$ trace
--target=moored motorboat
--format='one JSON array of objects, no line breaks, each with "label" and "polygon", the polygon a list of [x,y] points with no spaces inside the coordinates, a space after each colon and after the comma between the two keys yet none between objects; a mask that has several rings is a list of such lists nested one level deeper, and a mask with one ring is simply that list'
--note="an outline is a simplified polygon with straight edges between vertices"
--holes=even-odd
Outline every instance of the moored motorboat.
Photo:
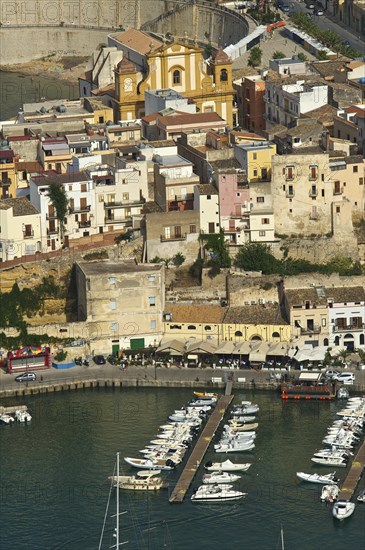
[{"label": "moored motorboat", "polygon": [[204,474],[203,479],[203,484],[222,484],[231,483],[237,481],[242,477],[228,472],[218,471],[217,471],[210,474]]},{"label": "moored motorboat", "polygon": [[247,463],[235,464],[228,459],[223,462],[218,462],[212,463],[214,462],[208,461],[204,466],[207,471],[224,471],[229,472],[240,471],[244,471],[248,470],[252,463]]},{"label": "moored motorboat", "polygon": [[333,457],[327,456],[329,457],[314,457],[310,460],[313,462],[320,465],[335,467],[347,467],[348,463],[348,460],[344,459],[344,458],[332,456]]},{"label": "moored motorboat", "polygon": [[124,457],[125,462],[134,467],[143,469],[158,470],[173,470],[177,465],[171,460],[162,460],[140,459],[138,458]]},{"label": "moored motorboat", "polygon": [[249,423],[255,422],[257,420],[255,416],[235,416],[227,422],[230,424],[232,423],[242,425]]},{"label": "moored motorboat", "polygon": [[6,424],[11,424],[16,420],[11,416],[9,415],[4,413],[0,415],[0,421]]},{"label": "moored motorboat", "polygon": [[191,500],[194,502],[219,502],[237,500],[242,498],[247,494],[242,492],[226,488],[228,487],[217,485],[203,485],[198,488],[196,492],[192,495]]},{"label": "moored motorboat", "polygon": [[218,398],[218,394],[209,392],[194,392],[194,395],[200,399],[212,399],[212,398],[217,400]]},{"label": "moored motorboat", "polygon": [[247,442],[242,442],[222,443],[214,446],[215,450],[215,452],[219,453],[223,453],[240,452],[253,450],[255,447],[254,443],[250,440]]},{"label": "moored motorboat", "polygon": [[151,490],[156,491],[168,487],[168,483],[160,478],[153,471],[151,474],[150,470],[148,473],[144,472],[139,472],[134,476],[114,476],[107,478],[113,481],[115,487],[119,487],[120,489],[141,490]]},{"label": "moored motorboat", "polygon": [[355,509],[355,504],[349,501],[344,499],[340,499],[334,504],[333,509],[332,511],[333,515],[336,519],[343,520],[347,518],[352,515]]},{"label": "moored motorboat", "polygon": [[16,410],[15,413],[15,419],[19,422],[23,423],[26,422],[30,422],[32,419],[31,415],[25,410]]},{"label": "moored motorboat", "polygon": [[321,499],[321,501],[329,502],[333,502],[338,499],[337,498],[339,493],[339,487],[336,485],[333,484],[329,485],[325,485],[323,486],[320,499]]},{"label": "moored motorboat", "polygon": [[340,481],[335,476],[336,472],[330,473],[331,474],[321,475],[316,473],[314,474],[308,474],[301,472],[297,472],[296,475],[301,479],[309,482],[322,484],[326,484],[333,485],[331,484],[336,484]]},{"label": "moored motorboat", "polygon": [[228,427],[231,431],[236,432],[241,432],[255,430],[257,429],[259,424],[257,423],[240,424],[238,423],[232,422],[232,423],[225,425],[224,428]]}]

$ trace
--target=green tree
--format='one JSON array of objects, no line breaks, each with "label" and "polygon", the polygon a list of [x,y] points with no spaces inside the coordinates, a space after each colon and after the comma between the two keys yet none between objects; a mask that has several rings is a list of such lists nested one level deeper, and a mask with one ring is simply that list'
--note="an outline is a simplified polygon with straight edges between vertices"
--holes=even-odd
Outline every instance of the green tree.
[{"label": "green tree", "polygon": [[284,59],[286,57],[284,53],[280,51],[275,51],[272,56],[272,59]]},{"label": "green tree", "polygon": [[307,57],[306,54],[303,53],[303,52],[299,52],[297,56],[299,60],[303,62],[307,61]]},{"label": "green tree", "polygon": [[253,67],[257,67],[260,66],[262,58],[262,53],[263,53],[260,47],[256,46],[251,49],[250,48],[250,53],[249,57],[248,64]]},{"label": "green tree", "polygon": [[327,60],[327,54],[325,50],[320,50],[317,52],[317,56],[316,56],[318,60],[322,61],[323,60]]},{"label": "green tree", "polygon": [[179,252],[173,256],[171,260],[173,265],[178,268],[179,267],[183,264],[185,260],[185,256],[180,252]]},{"label": "green tree", "polygon": [[265,244],[252,242],[254,243],[247,243],[241,247],[234,261],[236,266],[247,271],[261,271],[265,274],[277,273],[281,271],[281,262],[274,257],[271,252],[271,248]]},{"label": "green tree", "polygon": [[48,196],[52,205],[54,206],[56,212],[56,216],[58,223],[61,241],[62,243],[64,238],[65,228],[65,219],[68,213],[69,200],[65,189],[63,185],[59,185],[55,183],[51,183],[48,190]]},{"label": "green tree", "polygon": [[208,266],[211,261],[211,263],[218,264],[220,268],[229,268],[231,265],[231,260],[229,254],[228,248],[228,244],[225,240],[224,233],[222,228],[219,233],[209,234],[200,234],[199,238],[204,244],[204,250],[209,253],[210,259],[207,263]]}]

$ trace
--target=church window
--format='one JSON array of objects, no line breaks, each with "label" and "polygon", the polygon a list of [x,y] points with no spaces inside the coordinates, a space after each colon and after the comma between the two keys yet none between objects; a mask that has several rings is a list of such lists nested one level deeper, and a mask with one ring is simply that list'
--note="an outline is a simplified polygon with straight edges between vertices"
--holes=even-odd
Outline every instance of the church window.
[{"label": "church window", "polygon": [[222,69],[220,72],[220,81],[222,82],[226,82],[228,79],[228,74],[226,69]]},{"label": "church window", "polygon": [[176,84],[180,84],[181,82],[181,75],[180,70],[174,70],[173,73],[173,83]]}]

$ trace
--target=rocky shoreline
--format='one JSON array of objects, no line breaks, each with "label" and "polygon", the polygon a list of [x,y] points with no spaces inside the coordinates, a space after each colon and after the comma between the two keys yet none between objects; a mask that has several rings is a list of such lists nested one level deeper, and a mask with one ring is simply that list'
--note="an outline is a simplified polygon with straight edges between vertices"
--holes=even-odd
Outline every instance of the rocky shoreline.
[{"label": "rocky shoreline", "polygon": [[54,57],[50,58],[45,58],[29,62],[12,65],[0,65],[0,71],[11,73],[16,73],[20,75],[33,77],[36,76],[64,82],[70,84],[78,84],[78,78],[83,76],[88,58],[82,57],[67,57],[57,58]]}]

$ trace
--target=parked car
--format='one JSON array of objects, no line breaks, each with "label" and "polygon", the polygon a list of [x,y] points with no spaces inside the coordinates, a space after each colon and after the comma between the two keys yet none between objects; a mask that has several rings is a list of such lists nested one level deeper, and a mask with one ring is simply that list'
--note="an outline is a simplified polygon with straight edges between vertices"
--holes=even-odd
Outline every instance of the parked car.
[{"label": "parked car", "polygon": [[33,372],[26,372],[28,373],[23,373],[15,377],[15,381],[20,382],[24,382],[35,381],[37,378],[35,373]]},{"label": "parked car", "polygon": [[106,364],[106,361],[103,355],[95,355],[93,358],[94,363],[98,365],[102,365]]},{"label": "parked car", "polygon": [[342,42],[342,46],[347,47],[345,48],[349,48],[351,47],[351,43],[347,40],[343,40]]},{"label": "parked car", "polygon": [[282,4],[280,8],[284,13],[288,13],[290,10],[291,9],[289,5],[287,4]]},{"label": "parked car", "polygon": [[350,372],[343,372],[339,374],[338,374],[336,378],[333,379],[339,382],[349,383],[353,383],[355,381],[355,377],[354,373]]},{"label": "parked car", "polygon": [[326,378],[333,380],[338,378],[337,377],[340,373],[339,371],[335,370],[327,370],[325,374]]},{"label": "parked car", "polygon": [[306,3],[307,10],[308,9],[313,9],[315,8],[315,4],[314,1],[312,1],[308,0]]},{"label": "parked car", "polygon": [[319,16],[323,16],[324,14],[324,10],[318,7],[315,7],[313,11],[314,15]]}]

